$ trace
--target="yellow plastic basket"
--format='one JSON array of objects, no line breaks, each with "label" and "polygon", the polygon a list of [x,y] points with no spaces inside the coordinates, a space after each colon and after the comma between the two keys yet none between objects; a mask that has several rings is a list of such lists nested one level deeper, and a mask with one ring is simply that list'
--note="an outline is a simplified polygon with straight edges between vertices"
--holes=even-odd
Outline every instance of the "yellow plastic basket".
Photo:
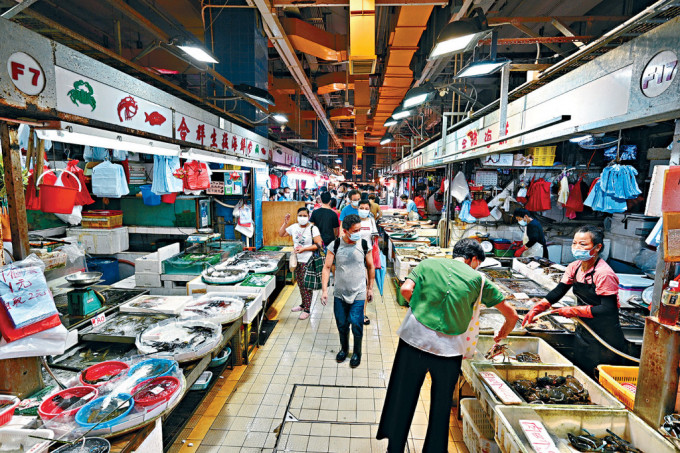
[{"label": "yellow plastic basket", "polygon": [[621,383],[629,383],[637,385],[639,367],[629,366],[622,366],[598,365],[599,376],[599,383],[607,390],[611,393],[630,410],[634,409],[635,393],[623,387]]},{"label": "yellow plastic basket", "polygon": [[530,154],[532,154],[533,158],[533,166],[552,166],[554,163],[556,152],[556,146],[547,146],[545,147],[534,147],[529,149]]}]

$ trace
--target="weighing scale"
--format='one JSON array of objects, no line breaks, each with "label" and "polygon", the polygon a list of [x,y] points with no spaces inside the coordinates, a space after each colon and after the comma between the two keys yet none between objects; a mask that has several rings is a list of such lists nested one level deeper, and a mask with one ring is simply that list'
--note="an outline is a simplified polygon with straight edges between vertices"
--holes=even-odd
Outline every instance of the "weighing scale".
[{"label": "weighing scale", "polygon": [[96,272],[78,272],[65,277],[67,281],[75,288],[67,293],[67,298],[68,302],[67,309],[68,314],[74,316],[86,316],[101,309],[105,300],[101,294],[90,287],[101,281],[102,273]]}]

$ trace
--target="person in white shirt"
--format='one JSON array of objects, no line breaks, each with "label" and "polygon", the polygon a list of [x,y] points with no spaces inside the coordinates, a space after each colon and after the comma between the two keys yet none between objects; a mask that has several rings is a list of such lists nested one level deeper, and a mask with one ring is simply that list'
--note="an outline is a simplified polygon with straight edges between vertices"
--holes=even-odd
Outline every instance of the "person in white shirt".
[{"label": "person in white shirt", "polygon": [[[374,243],[374,238],[377,238],[378,232],[375,220],[370,211],[370,202],[368,199],[364,199],[359,202],[358,210],[358,214],[361,219],[361,227],[360,234],[362,239],[366,240],[370,248],[378,246]],[[366,325],[370,324],[370,319],[366,316],[364,316],[364,324]]]}]

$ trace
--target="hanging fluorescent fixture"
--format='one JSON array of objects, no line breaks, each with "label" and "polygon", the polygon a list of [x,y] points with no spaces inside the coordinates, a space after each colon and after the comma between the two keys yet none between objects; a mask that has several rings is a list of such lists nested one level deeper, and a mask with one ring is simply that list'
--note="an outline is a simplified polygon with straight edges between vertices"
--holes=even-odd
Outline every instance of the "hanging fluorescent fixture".
[{"label": "hanging fluorescent fixture", "polygon": [[239,84],[233,86],[233,90],[237,91],[242,94],[258,102],[269,105],[273,106],[275,105],[275,101],[272,95],[266,90],[249,85],[245,84]]},{"label": "hanging fluorescent fixture", "polygon": [[510,63],[510,59],[498,59],[494,60],[474,61],[462,69],[455,77],[459,78],[476,77],[490,75],[495,73],[501,69],[506,65]]},{"label": "hanging fluorescent fixture", "polygon": [[434,97],[435,91],[433,87],[429,82],[424,84],[413,88],[409,90],[405,96],[402,104],[404,108],[409,108],[421,105],[428,101]]},{"label": "hanging fluorescent fixture", "polygon": [[191,43],[185,43],[181,45],[178,44],[177,47],[183,51],[195,60],[207,63],[218,63],[218,60],[212,55],[203,47],[199,45]]},{"label": "hanging fluorescent fixture", "polygon": [[287,139],[287,142],[290,143],[312,143],[316,144],[318,140],[314,139],[293,138],[291,139]]},{"label": "hanging fluorescent fixture", "polygon": [[396,125],[400,122],[391,116],[384,122],[384,125],[385,127],[389,127],[395,125]]},{"label": "hanging fluorescent fixture", "polygon": [[587,134],[585,135],[579,136],[571,138],[569,140],[570,143],[580,143],[584,141],[588,140],[592,138],[592,136],[591,134]]},{"label": "hanging fluorescent fixture", "polygon": [[394,138],[392,134],[388,132],[383,137],[380,142],[380,145],[385,145],[393,141],[394,139]]},{"label": "hanging fluorescent fixture", "polygon": [[335,163],[339,163],[338,164],[343,162],[342,159],[335,159]]},{"label": "hanging fluorescent fixture", "polygon": [[404,119],[412,115],[413,113],[412,111],[408,109],[404,109],[403,107],[399,107],[398,109],[393,112],[392,116],[395,120],[399,120]]},{"label": "hanging fluorescent fixture", "polygon": [[284,124],[288,122],[289,121],[287,116],[283,114],[279,113],[275,113],[271,116],[277,123],[282,124]]},{"label": "hanging fluorescent fixture", "polygon": [[60,122],[60,129],[36,129],[37,136],[41,139],[50,141],[120,150],[131,152],[165,156],[178,156],[180,153],[180,146],[155,140],[151,140],[140,137],[103,130],[71,123]]},{"label": "hanging fluorescent fixture", "polygon": [[462,53],[475,47],[480,39],[489,32],[488,22],[481,8],[475,8],[470,17],[447,24],[439,34],[435,45],[428,59],[434,59],[446,55]]},{"label": "hanging fluorescent fixture", "polygon": [[180,158],[194,160],[202,162],[243,166],[253,168],[266,168],[266,163],[234,156],[227,155],[191,148],[187,151],[183,151],[180,155]]}]

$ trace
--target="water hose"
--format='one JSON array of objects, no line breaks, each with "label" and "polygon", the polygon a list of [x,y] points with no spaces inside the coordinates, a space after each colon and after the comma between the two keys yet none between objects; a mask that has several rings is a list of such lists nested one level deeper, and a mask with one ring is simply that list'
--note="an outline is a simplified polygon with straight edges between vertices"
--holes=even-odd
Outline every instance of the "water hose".
[{"label": "water hose", "polygon": [[578,318],[574,318],[575,323],[582,326],[584,328],[600,343],[606,348],[612,352],[628,360],[632,361],[636,363],[640,363],[640,359],[631,356],[622,352],[611,346],[605,341],[598,336],[592,329]]}]

